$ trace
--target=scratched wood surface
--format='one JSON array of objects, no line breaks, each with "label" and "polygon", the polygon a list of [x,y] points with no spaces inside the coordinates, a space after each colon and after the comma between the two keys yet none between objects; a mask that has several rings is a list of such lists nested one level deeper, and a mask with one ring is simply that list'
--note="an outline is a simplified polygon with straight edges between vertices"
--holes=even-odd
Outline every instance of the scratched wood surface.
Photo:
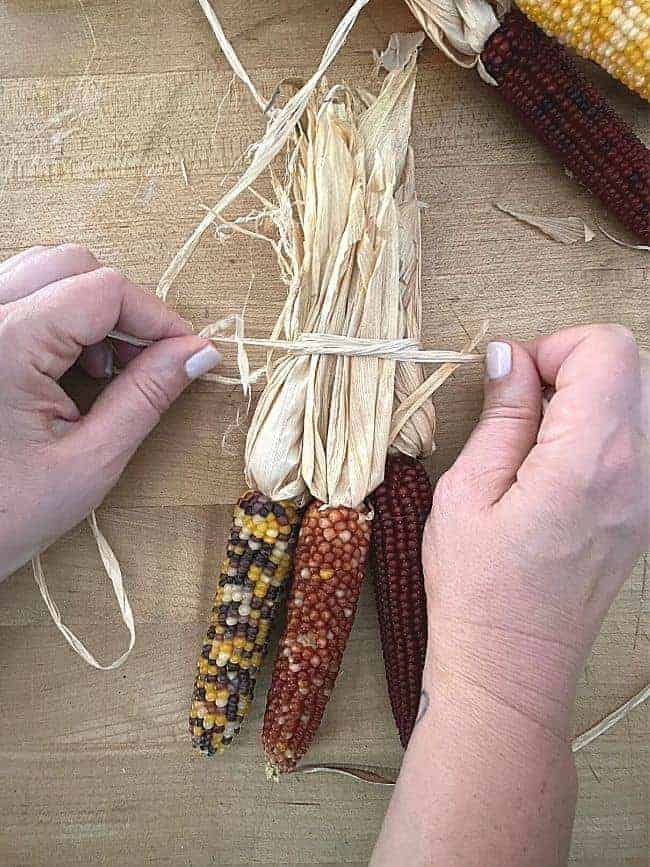
[{"label": "scratched wood surface", "polygon": [[[258,739],[263,700],[236,745],[225,758],[210,763],[191,756],[184,727],[196,654],[233,503],[242,489],[243,406],[238,390],[198,383],[180,400],[139,453],[101,511],[101,521],[122,563],[140,634],[132,659],[118,672],[97,674],[72,654],[52,625],[26,568],[0,586],[0,768],[0,863],[10,865],[285,865],[366,864],[391,792],[330,776],[291,777],[278,786],[266,782]],[[256,107],[231,77],[195,0],[0,0],[0,256],[7,256],[31,244],[79,240],[150,288],[224,183],[240,155],[263,129]],[[556,166],[477,77],[452,66],[429,46],[421,60],[414,123],[424,234],[425,337],[429,345],[454,349],[488,315],[492,334],[526,337],[567,324],[613,320],[625,323],[648,345],[648,264],[642,253],[621,249],[599,236],[587,246],[562,248],[493,209],[496,200],[551,214],[578,214],[616,230],[599,207]],[[650,716],[644,709],[577,757],[581,788],[571,862],[582,867],[647,866],[649,857]],[[397,768],[401,755],[385,692],[370,580],[365,589],[339,682],[310,759]],[[218,4],[225,28],[261,90],[269,96],[279,79],[311,73],[330,34],[348,5],[342,0],[223,0]],[[199,326],[246,304],[249,333],[265,335],[279,309],[282,291],[270,252],[245,239],[223,244],[210,232],[176,285],[175,304]],[[641,561],[612,608],[581,682],[574,727],[583,730],[637,691],[649,679],[650,587]],[[126,641],[87,531],[77,527],[44,558],[51,588],[68,622],[105,660],[118,654]],[[370,49],[383,46],[392,31],[415,29],[399,0],[376,0],[362,15],[330,76],[374,85]],[[480,404],[479,373],[467,370],[440,392],[437,475],[450,464],[477,418]],[[592,70],[624,117],[650,142],[648,106]]]}]

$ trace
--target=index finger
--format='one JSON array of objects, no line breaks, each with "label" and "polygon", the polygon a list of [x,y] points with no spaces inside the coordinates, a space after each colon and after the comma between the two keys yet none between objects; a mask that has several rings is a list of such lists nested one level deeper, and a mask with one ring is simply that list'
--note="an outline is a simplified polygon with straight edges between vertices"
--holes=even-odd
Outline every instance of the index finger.
[{"label": "index finger", "polygon": [[549,480],[561,489],[597,484],[601,493],[608,488],[608,496],[614,497],[616,485],[639,470],[639,457],[643,436],[641,422],[642,402],[639,351],[631,332],[618,326],[597,325],[567,329],[533,340],[527,347],[537,366],[542,380],[556,389],[542,420],[536,443],[521,467],[512,490],[541,491]]},{"label": "index finger", "polygon": [[556,393],[549,406],[546,421],[561,411],[573,420],[575,428],[579,430],[581,424],[615,413],[625,413],[631,418],[640,418],[641,393],[639,348],[631,332],[619,325],[604,324],[567,328],[547,336],[539,337],[525,346],[535,361],[542,381],[554,388]]},{"label": "index finger", "polygon": [[65,279],[47,286],[35,295],[15,303],[18,317],[28,334],[22,336],[22,343],[29,337],[38,344],[40,369],[54,378],[61,377],[76,359],[83,348],[101,342],[111,330],[119,330],[139,338],[153,341],[192,334],[192,327],[155,295],[139,287],[112,268],[99,268],[93,271]]}]

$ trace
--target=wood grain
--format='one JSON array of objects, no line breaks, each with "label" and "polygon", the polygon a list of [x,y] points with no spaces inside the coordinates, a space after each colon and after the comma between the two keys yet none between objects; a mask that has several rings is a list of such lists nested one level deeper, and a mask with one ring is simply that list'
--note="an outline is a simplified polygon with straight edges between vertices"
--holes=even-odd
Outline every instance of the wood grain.
[{"label": "wood grain", "polygon": [[[248,865],[366,865],[391,792],[333,776],[293,777],[276,786],[265,781],[258,738],[263,702],[259,702],[235,749],[222,760],[198,760],[187,747],[185,717],[195,658],[234,501],[241,491],[245,409],[239,391],[199,382],[179,401],[146,443],[101,511],[101,522],[122,562],[139,629],[136,651],[123,670],[104,675],[88,669],[57,634],[26,568],[0,586],[0,755],[5,783],[0,794],[0,860],[8,865]],[[206,205],[215,201],[238,157],[262,130],[256,107],[232,78],[194,0],[0,0],[0,256],[34,244],[77,239],[151,289]],[[431,347],[454,348],[487,317],[491,334],[527,337],[571,323],[623,321],[648,345],[648,257],[616,247],[599,235],[589,245],[563,248],[493,209],[495,200],[555,215],[576,214],[619,233],[596,202],[569,180],[476,76],[455,68],[429,46],[422,56],[414,117],[414,140],[423,202],[425,341]],[[649,848],[650,719],[646,708],[577,756],[581,788],[571,861],[580,867],[646,866]],[[401,754],[387,702],[369,578],[337,688],[310,759],[398,767]],[[295,0],[223,0],[218,6],[226,30],[262,92],[269,95],[282,77],[309,74],[348,3]],[[175,304],[199,326],[245,306],[249,333],[266,335],[281,305],[282,290],[270,251],[244,239],[222,243],[210,232],[175,287]],[[642,560],[612,608],[581,681],[574,727],[580,732],[626,700],[647,681],[650,640],[650,582]],[[68,623],[102,659],[117,655],[126,639],[87,530],[78,527],[46,554],[49,585]],[[374,85],[369,49],[383,46],[392,30],[415,28],[399,0],[369,4],[330,76]],[[439,393],[436,475],[452,464],[480,410],[480,372],[464,369]],[[650,114],[643,102],[598,72],[589,70],[646,142],[650,139]],[[67,385],[87,403],[93,391],[74,379]]]}]

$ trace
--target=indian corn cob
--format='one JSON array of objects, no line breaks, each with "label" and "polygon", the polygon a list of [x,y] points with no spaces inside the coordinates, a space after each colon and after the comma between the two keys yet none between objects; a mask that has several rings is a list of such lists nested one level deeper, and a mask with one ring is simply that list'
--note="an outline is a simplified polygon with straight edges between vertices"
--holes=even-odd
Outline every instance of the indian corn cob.
[{"label": "indian corn cob", "polygon": [[308,749],[321,720],[336,679],[355,614],[369,548],[371,516],[367,508],[325,507],[315,499],[309,506],[302,522],[294,563],[294,577],[288,603],[287,623],[278,650],[264,718],[263,739],[266,755],[274,773],[291,771]]},{"label": "indian corn cob", "polygon": [[650,152],[578,70],[566,51],[558,42],[549,38],[518,10],[513,10],[505,16],[501,26],[488,38],[481,56],[485,69],[497,82],[498,90],[533,129],[539,138],[559,156],[564,165],[632,231],[646,244],[650,242],[650,198],[649,194]]},{"label": "indian corn cob", "polygon": [[518,7],[547,34],[557,38],[584,57],[596,62],[631,89],[635,90],[646,100],[650,100],[650,0],[517,0]]},{"label": "indian corn cob", "polygon": [[388,457],[384,482],[368,498],[375,513],[372,528],[372,548],[375,577],[375,591],[389,696],[402,745],[407,746],[416,718],[420,699],[422,675],[427,642],[427,612],[421,552],[424,527],[431,509],[433,491],[425,467],[417,460],[401,453]]},{"label": "indian corn cob", "polygon": [[269,632],[279,596],[289,571],[299,525],[299,511],[292,501],[275,502],[257,491],[249,491],[241,497],[235,509],[225,557],[222,564],[210,620],[198,662],[189,720],[193,746],[209,756],[222,751],[238,732],[250,706],[258,673],[267,650]]}]

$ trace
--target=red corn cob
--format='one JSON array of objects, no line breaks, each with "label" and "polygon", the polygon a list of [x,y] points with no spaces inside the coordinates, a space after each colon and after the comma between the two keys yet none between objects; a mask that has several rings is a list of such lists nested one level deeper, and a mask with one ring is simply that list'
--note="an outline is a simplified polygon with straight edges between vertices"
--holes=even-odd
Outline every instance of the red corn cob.
[{"label": "red corn cob", "polygon": [[416,718],[420,699],[422,675],[427,642],[427,608],[421,557],[422,537],[426,521],[431,509],[433,491],[426,471],[421,463],[412,457],[399,454],[388,457],[384,481],[369,498],[375,513],[372,530],[372,548],[375,571],[375,591],[388,689],[393,713],[403,747],[407,746]]},{"label": "red corn cob", "polygon": [[519,11],[514,9],[505,16],[502,24],[487,41],[481,56],[485,68],[498,84],[498,90],[549,148],[557,154],[566,168],[599,199],[620,221],[646,244],[650,243],[650,151],[578,70],[573,60],[560,43],[548,37]]},{"label": "red corn cob", "polygon": [[323,507],[321,501],[313,501],[304,515],[294,559],[294,576],[289,601],[286,627],[279,646],[264,718],[263,739],[266,755],[274,772],[290,772],[308,749],[319,725],[336,679],[355,614],[370,543],[370,516],[367,508]]}]

